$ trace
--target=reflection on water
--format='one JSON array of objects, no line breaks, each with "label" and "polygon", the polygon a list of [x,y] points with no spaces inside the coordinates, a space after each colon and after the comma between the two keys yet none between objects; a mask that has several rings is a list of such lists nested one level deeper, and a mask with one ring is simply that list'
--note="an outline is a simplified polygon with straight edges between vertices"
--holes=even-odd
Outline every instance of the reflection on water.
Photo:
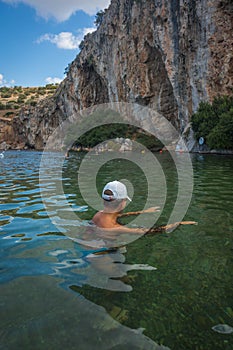
[{"label": "reflection on water", "polygon": [[[1,329],[1,342],[4,349],[65,349],[163,349],[167,348],[176,349],[232,349],[232,335],[217,333],[212,329],[219,324],[233,326],[233,288],[232,284],[233,258],[232,180],[233,158],[227,157],[193,155],[194,175],[194,192],[191,206],[185,219],[198,221],[200,225],[181,227],[169,235],[145,236],[125,246],[123,241],[117,242],[117,249],[109,249],[112,244],[79,244],[76,238],[83,237],[83,232],[90,229],[89,220],[95,211],[87,206],[78,189],[77,174],[82,155],[73,153],[65,162],[63,170],[63,182],[66,197],[53,194],[57,184],[57,177],[48,177],[44,188],[39,183],[38,176],[41,153],[37,152],[8,152],[0,162],[0,194],[1,304],[2,308]],[[159,220],[161,224],[166,222],[176,198],[177,183],[175,170],[167,154],[157,155],[167,176],[168,195],[165,207]],[[127,210],[140,210],[144,206],[146,194],[144,176],[129,163],[126,172],[135,188],[134,199]],[[111,161],[103,168],[97,183],[99,189],[114,176],[125,179],[125,168],[123,160],[122,166],[115,167]],[[78,213],[77,220],[68,220],[71,209]],[[55,153],[51,165],[56,167],[56,157],[62,156]],[[46,199],[46,209],[40,194]]]}]

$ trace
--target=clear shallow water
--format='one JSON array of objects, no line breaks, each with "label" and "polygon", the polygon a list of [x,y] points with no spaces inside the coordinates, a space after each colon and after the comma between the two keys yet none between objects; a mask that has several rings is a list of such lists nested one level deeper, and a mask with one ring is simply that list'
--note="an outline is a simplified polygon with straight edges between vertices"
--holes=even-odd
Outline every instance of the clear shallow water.
[{"label": "clear shallow water", "polygon": [[[1,305],[1,349],[8,349],[124,349],[156,349],[159,343],[171,349],[233,349],[233,334],[216,333],[211,328],[219,323],[233,326],[233,209],[232,191],[233,157],[192,155],[194,174],[194,189],[192,203],[184,219],[198,221],[198,226],[183,226],[168,234],[142,237],[116,252],[97,256],[92,254],[96,249],[86,248],[69,238],[69,230],[81,232],[95,212],[81,197],[77,182],[77,171],[82,158],[82,154],[74,154],[63,164],[63,183],[67,200],[54,193],[58,179],[49,176],[46,186],[38,182],[41,152],[12,152],[8,151],[0,162],[0,193]],[[97,179],[97,186],[100,192],[103,185],[113,178],[125,178],[125,171],[135,187],[134,199],[127,210],[136,210],[144,208],[146,194],[144,173],[133,164],[117,159],[118,163],[110,162],[103,167]],[[168,154],[157,155],[168,180],[168,195],[166,204],[158,223],[165,223],[175,199],[177,187],[177,175]],[[76,222],[67,220],[70,207],[78,213]],[[41,198],[41,193],[47,195],[46,210]],[[61,155],[55,154],[52,165],[56,165],[56,159]],[[46,211],[51,207],[52,222]]]}]

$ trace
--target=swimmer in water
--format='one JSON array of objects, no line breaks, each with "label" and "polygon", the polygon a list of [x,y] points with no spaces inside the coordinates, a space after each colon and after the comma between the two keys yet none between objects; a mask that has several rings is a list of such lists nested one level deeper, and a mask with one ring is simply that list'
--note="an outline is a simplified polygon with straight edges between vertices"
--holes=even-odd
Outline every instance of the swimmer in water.
[{"label": "swimmer in water", "polygon": [[104,229],[108,231],[116,231],[137,233],[141,234],[152,233],[157,233],[165,231],[168,231],[181,225],[194,224],[198,224],[193,221],[187,221],[177,222],[173,224],[152,228],[130,228],[123,225],[118,222],[118,218],[132,215],[136,215],[144,213],[153,213],[159,211],[159,207],[152,207],[148,209],[142,211],[123,213],[127,200],[131,201],[127,193],[126,186],[122,183],[118,181],[113,181],[106,184],[102,192],[102,196],[103,200],[104,208],[103,210],[96,213],[92,219],[92,222],[98,227]]}]

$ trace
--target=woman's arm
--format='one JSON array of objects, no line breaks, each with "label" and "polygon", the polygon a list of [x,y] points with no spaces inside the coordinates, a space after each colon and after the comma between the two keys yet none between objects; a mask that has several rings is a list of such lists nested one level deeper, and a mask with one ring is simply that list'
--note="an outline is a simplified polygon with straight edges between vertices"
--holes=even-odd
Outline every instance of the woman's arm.
[{"label": "woman's arm", "polygon": [[160,211],[159,208],[160,207],[152,207],[150,208],[149,208],[145,210],[132,212],[122,213],[119,214],[118,217],[125,217],[133,215],[137,215],[147,213],[152,213]]},{"label": "woman's arm", "polygon": [[134,233],[142,235],[149,234],[154,234],[158,233],[169,232],[174,229],[178,227],[180,225],[197,225],[198,223],[194,221],[183,221],[181,222],[177,222],[172,224],[160,226],[154,228],[148,229],[150,228],[132,228],[125,226],[121,225],[117,225],[113,228],[100,229],[105,236],[106,237],[110,238],[114,239],[114,236],[111,235],[108,237],[107,234],[116,233]]},{"label": "woman's arm", "polygon": [[178,227],[180,225],[197,225],[198,223],[194,221],[183,221],[181,222],[177,222],[172,224],[160,226],[153,228],[149,229],[146,233],[147,234],[158,233],[165,232],[169,232],[174,229]]}]

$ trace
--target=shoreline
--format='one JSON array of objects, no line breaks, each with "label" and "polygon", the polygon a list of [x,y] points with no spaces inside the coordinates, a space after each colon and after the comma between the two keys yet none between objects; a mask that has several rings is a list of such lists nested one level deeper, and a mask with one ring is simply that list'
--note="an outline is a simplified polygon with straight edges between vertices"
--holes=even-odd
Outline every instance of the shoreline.
[{"label": "shoreline", "polygon": [[[183,151],[179,151],[171,150],[173,151],[165,150],[160,150],[156,151],[150,151],[153,153],[159,153],[161,154],[169,152],[180,154],[187,153],[201,155],[216,155],[229,156],[233,156],[233,150],[220,150],[200,151],[193,151],[187,152]],[[9,151],[15,151],[22,152],[20,151],[29,152],[44,152],[44,149],[40,149],[20,148],[10,148],[6,150],[0,148],[0,153],[2,152],[6,153]],[[92,148],[85,148],[80,150],[74,149],[70,149],[69,152],[80,153],[85,153],[89,152],[93,150]],[[103,153],[109,152],[113,152],[121,154],[121,153],[134,152],[138,152],[134,150],[126,151],[123,152],[121,151],[108,150],[110,151],[105,151],[97,153],[97,155]],[[51,152],[58,153],[67,153],[67,150],[51,150]]]}]

